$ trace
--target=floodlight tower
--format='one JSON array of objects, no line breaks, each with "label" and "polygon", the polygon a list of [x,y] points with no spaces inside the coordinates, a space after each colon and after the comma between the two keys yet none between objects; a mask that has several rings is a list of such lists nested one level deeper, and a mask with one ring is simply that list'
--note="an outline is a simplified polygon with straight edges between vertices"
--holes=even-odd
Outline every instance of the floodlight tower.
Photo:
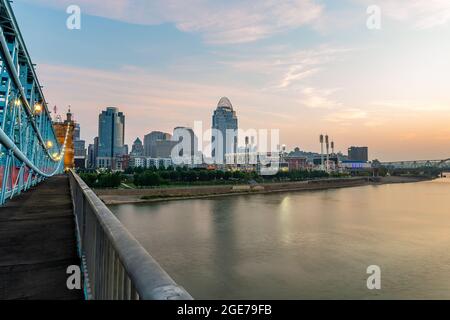
[{"label": "floodlight tower", "polygon": [[335,170],[338,165],[338,161],[337,156],[335,153],[335,146],[334,141],[331,141],[331,151],[332,156],[336,158],[336,162],[333,162],[333,170]]},{"label": "floodlight tower", "polygon": [[330,148],[329,141],[329,136],[327,135],[325,136],[326,150],[326,171],[329,172],[329,146]]},{"label": "floodlight tower", "polygon": [[321,168],[323,171],[324,167],[324,137],[322,133],[320,136],[321,152]]}]

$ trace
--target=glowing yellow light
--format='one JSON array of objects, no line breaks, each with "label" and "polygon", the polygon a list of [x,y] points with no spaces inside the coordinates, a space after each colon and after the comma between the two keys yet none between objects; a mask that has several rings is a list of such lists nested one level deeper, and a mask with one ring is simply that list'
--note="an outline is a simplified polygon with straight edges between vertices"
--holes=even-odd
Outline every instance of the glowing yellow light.
[{"label": "glowing yellow light", "polygon": [[40,104],[36,104],[34,107],[35,114],[36,113],[40,113],[42,110],[42,105]]},{"label": "glowing yellow light", "polygon": [[47,144],[47,148],[52,148],[53,146],[53,142],[49,140],[49,142],[48,140],[46,146]]},{"label": "glowing yellow light", "polygon": [[58,153],[56,152],[52,154],[53,158],[57,158],[58,157]]},{"label": "glowing yellow light", "polygon": [[21,103],[20,99],[16,99],[14,103],[15,103],[15,107],[16,105],[17,107],[21,105]]}]

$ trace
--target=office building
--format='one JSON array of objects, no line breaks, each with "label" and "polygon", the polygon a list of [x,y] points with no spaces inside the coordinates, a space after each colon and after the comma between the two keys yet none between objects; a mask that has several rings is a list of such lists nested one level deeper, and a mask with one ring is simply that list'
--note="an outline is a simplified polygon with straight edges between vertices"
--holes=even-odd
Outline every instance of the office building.
[{"label": "office building", "polygon": [[85,140],[81,140],[81,130],[80,125],[79,123],[75,123],[74,131],[73,135],[74,153],[74,162],[75,168],[80,169],[85,169],[86,167],[86,145]]},{"label": "office building", "polygon": [[238,125],[238,119],[231,103],[229,99],[225,97],[221,98],[213,115],[212,120],[212,157],[217,164],[224,164],[227,154],[237,153],[237,143],[238,139],[237,135]]},{"label": "office building", "polygon": [[127,151],[128,147],[124,144],[125,134],[125,117],[123,113],[118,111],[118,109],[114,107],[109,107],[99,115],[99,125],[98,148],[97,166],[103,168],[116,169],[114,166],[115,162],[115,158],[120,157],[128,153]]},{"label": "office building", "polygon": [[95,168],[95,161],[94,148],[94,144],[89,144],[87,150],[87,168]]},{"label": "office building", "polygon": [[142,141],[138,138],[137,137],[132,146],[131,154],[130,155],[134,157],[137,157],[144,156],[144,147]]},{"label": "office building", "polygon": [[80,169],[85,169],[86,167],[86,152],[85,141],[83,140],[76,140],[72,143],[74,143],[74,158],[75,168]]},{"label": "office building", "polygon": [[172,137],[169,133],[166,133],[158,131],[154,131],[144,136],[144,156],[149,157],[155,157],[156,151],[155,152],[156,142],[159,141],[170,141]]},{"label": "office building", "polygon": [[178,143],[177,141],[169,140],[157,140],[153,145],[151,150],[150,157],[153,158],[171,158],[172,154],[172,150]]},{"label": "office building", "polygon": [[368,147],[357,147],[353,146],[348,149],[348,159],[351,161],[355,161],[368,162],[369,158],[368,157]]},{"label": "office building", "polygon": [[98,141],[99,141],[98,137],[95,137],[94,139],[94,143],[89,145],[88,150],[88,168],[92,169],[96,167],[98,155],[98,145],[99,145]]},{"label": "office building", "polygon": [[181,165],[183,164],[187,165],[202,164],[202,157],[199,151],[199,144],[198,139],[194,132],[191,128],[183,127],[175,127],[172,140],[177,142],[176,143],[175,149],[172,150],[172,155],[176,155],[177,159],[173,159],[177,164]]}]

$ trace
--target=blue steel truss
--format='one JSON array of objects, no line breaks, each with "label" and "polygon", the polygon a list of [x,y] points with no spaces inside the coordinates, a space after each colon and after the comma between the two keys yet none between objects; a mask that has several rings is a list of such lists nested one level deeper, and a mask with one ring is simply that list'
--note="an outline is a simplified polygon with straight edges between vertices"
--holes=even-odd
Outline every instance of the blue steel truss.
[{"label": "blue steel truss", "polygon": [[[49,177],[62,172],[65,152],[65,141],[62,146],[58,141],[53,128],[51,116],[32,63],[16,21],[14,14],[8,0],[0,0],[0,181],[1,185],[0,194],[0,206],[8,200]],[[68,137],[69,127],[65,132]]]}]

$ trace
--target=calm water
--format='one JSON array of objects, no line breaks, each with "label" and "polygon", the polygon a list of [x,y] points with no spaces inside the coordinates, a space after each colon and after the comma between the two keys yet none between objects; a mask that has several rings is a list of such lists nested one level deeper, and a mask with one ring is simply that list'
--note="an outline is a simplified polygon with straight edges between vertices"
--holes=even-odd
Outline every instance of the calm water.
[{"label": "calm water", "polygon": [[[427,299],[450,298],[450,178],[435,181],[409,184],[370,186],[335,190],[228,197],[168,202],[146,205],[123,205],[112,207],[117,216],[172,277],[198,299],[266,299],[332,299],[423,298]],[[366,288],[366,268],[370,265],[380,265],[382,272],[382,289],[375,292]]]}]

